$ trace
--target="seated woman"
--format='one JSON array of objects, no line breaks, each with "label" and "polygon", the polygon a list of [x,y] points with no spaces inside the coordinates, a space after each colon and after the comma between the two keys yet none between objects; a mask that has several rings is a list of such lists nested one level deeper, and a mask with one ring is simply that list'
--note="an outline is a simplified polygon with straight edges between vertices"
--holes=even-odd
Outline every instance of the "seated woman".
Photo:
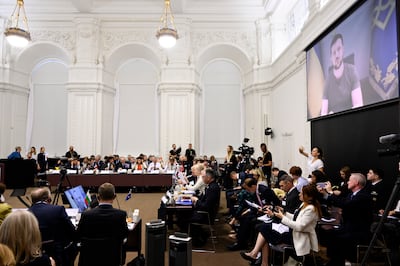
[{"label": "seated woman", "polygon": [[299,195],[300,199],[302,202],[301,206],[296,210],[294,214],[288,213],[283,214],[280,208],[277,212],[273,212],[269,209],[265,209],[265,213],[272,217],[280,219],[282,223],[290,228],[289,232],[283,233],[282,234],[272,229],[272,223],[265,223],[260,229],[255,246],[250,252],[242,252],[240,253],[243,258],[250,261],[255,262],[259,251],[262,251],[262,266],[268,266],[269,244],[270,243],[275,245],[283,243],[295,245],[294,246],[297,256],[303,256],[309,254],[311,250],[318,251],[318,241],[315,229],[317,222],[321,216],[321,212],[320,205],[318,201],[319,194],[315,185],[310,184],[302,188],[302,191]]},{"label": "seated woman", "polygon": [[37,219],[31,212],[23,210],[13,212],[6,217],[0,228],[0,243],[7,245],[11,249],[14,254],[17,265],[30,266],[55,266],[55,261],[51,258],[41,252],[41,248],[42,242]]}]

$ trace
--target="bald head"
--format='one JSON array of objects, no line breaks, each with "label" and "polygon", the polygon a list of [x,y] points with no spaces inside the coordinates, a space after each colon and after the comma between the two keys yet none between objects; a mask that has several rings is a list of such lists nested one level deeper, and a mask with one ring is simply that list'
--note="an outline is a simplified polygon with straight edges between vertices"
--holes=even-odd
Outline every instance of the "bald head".
[{"label": "bald head", "polygon": [[31,195],[32,203],[34,204],[38,202],[47,202],[51,201],[51,193],[49,189],[50,188],[44,187],[36,189],[31,193]]}]

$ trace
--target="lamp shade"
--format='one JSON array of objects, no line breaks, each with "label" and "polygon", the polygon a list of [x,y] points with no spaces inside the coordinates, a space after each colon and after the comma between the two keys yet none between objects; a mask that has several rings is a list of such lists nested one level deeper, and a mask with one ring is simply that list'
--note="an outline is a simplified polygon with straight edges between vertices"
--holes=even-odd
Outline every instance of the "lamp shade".
[{"label": "lamp shade", "polygon": [[7,28],[5,32],[4,33],[9,44],[16,47],[24,47],[28,45],[31,40],[30,33],[22,29],[18,28]]},{"label": "lamp shade", "polygon": [[175,46],[178,36],[176,30],[168,28],[163,28],[158,31],[156,36],[161,47],[166,48],[171,48]]}]

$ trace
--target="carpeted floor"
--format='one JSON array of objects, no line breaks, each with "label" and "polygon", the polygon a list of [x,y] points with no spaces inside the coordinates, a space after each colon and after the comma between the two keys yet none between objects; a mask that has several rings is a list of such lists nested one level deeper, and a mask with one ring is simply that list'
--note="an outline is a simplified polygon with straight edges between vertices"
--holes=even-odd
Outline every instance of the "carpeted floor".
[{"label": "carpeted floor", "polygon": [[[221,193],[221,205],[219,211],[219,220],[214,226],[217,235],[216,252],[212,253],[205,252],[201,253],[197,252],[192,252],[192,266],[226,266],[224,265],[246,266],[250,264],[241,258],[238,250],[234,252],[227,250],[226,246],[234,242],[235,241],[228,237],[229,231],[231,230],[230,226],[225,223],[225,218],[222,214],[227,212],[226,206],[225,193]],[[142,229],[142,253],[145,254],[145,223],[157,219],[157,211],[159,207],[161,198],[165,193],[159,190],[137,193],[133,193],[132,198],[125,202],[125,198],[129,189],[122,188],[117,190],[117,199],[114,203],[114,207],[129,211],[136,209],[140,209],[140,216],[143,222]],[[12,196],[13,190],[7,190],[5,194],[6,200],[13,208],[25,208],[25,206],[20,202],[16,196]],[[137,252],[127,252],[127,263],[137,256]],[[326,251],[322,246],[318,255],[322,260],[327,259],[325,255]],[[29,195],[33,188],[28,188],[25,194],[22,198],[29,203]],[[167,250],[165,253],[165,265],[169,265],[169,255],[168,240],[167,243]],[[210,249],[213,247],[210,240],[203,249]],[[178,229],[175,226],[173,230],[168,230],[167,237],[172,234]],[[385,264],[379,263],[367,264],[376,266]],[[59,198],[59,204],[63,204],[60,196]]]},{"label": "carpeted floor", "polygon": [[[226,250],[226,246],[234,241],[230,239],[229,240],[228,235],[230,228],[224,221],[224,216],[215,226],[217,235],[216,252],[214,253],[204,253],[192,252],[192,266],[234,265],[241,266],[249,265],[249,263],[240,257],[239,251],[234,252]],[[114,207],[122,209],[127,211],[136,209],[140,209],[140,216],[143,222],[142,233],[142,253],[145,254],[145,223],[157,218],[157,210],[160,204],[160,200],[164,192],[133,193],[131,200],[125,201],[128,189],[126,189],[126,192],[122,193],[124,189],[119,189],[117,195],[117,201],[114,202]],[[6,200],[13,208],[26,208],[16,197],[11,196],[13,190],[7,190],[5,194]],[[225,198],[224,193],[221,193],[221,203],[220,212],[226,212],[225,208]],[[138,255],[136,252],[127,252],[127,262],[128,262]],[[23,198],[26,202],[29,202],[29,195],[33,188],[28,188],[25,195]],[[168,265],[169,250],[167,246],[167,250],[165,253],[165,265]],[[210,240],[204,248],[210,250],[212,246]],[[167,236],[174,233],[178,229],[174,228],[175,230],[169,230]],[[61,196],[58,203],[61,204]]]}]

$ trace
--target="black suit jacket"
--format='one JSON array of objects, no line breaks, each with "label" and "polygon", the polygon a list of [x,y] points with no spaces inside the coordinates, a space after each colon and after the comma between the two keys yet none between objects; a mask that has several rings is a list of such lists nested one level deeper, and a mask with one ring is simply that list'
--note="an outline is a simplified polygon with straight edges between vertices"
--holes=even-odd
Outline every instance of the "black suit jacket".
[{"label": "black suit jacket", "polygon": [[371,195],[373,203],[373,211],[376,215],[377,214],[379,210],[383,209],[384,210],[388,201],[390,194],[391,191],[387,189],[387,188],[384,181],[383,180],[373,185],[374,184],[369,184],[366,189]]},{"label": "black suit jacket", "polygon": [[285,198],[282,202],[282,205],[285,211],[285,212],[294,213],[296,209],[300,206],[301,202],[299,198],[299,192],[295,187],[287,193]]},{"label": "black suit jacket", "polygon": [[41,173],[46,172],[47,168],[47,163],[46,158],[44,153],[39,153],[37,157],[37,163],[39,164],[40,170]]},{"label": "black suit jacket", "polygon": [[258,187],[258,194],[263,204],[264,205],[268,205],[279,206],[281,202],[272,189],[265,185],[259,184]]},{"label": "black suit jacket", "polygon": [[65,210],[64,206],[53,205],[42,202],[37,203],[32,205],[29,209],[36,217],[38,221],[43,241],[52,240],[64,243],[68,243],[75,239],[75,227],[71,222]]},{"label": "black suit jacket", "polygon": [[66,265],[74,261],[77,254],[75,247],[75,243],[72,244],[76,237],[75,228],[71,222],[65,210],[64,206],[53,205],[42,202],[38,202],[30,207],[29,209],[36,217],[38,221],[42,239],[45,243],[43,244],[42,248],[49,256],[53,257],[58,265]]},{"label": "black suit jacket", "polygon": [[123,241],[127,236],[128,232],[126,220],[126,212],[118,209],[113,208],[111,204],[102,204],[95,208],[87,211],[82,214],[77,230],[78,237],[81,243],[81,249],[79,261],[79,266],[95,265],[114,266],[121,265],[121,250]]},{"label": "black suit jacket", "polygon": [[216,214],[220,198],[220,188],[218,184],[214,181],[209,184],[208,185],[204,193],[195,204],[194,209],[195,213],[194,214],[192,220],[195,221],[202,222],[206,222],[204,215],[197,215],[196,211],[200,210],[201,211],[207,211],[209,214],[211,219],[213,220]]},{"label": "black suit jacket", "polygon": [[372,221],[372,200],[370,195],[367,190],[363,189],[356,193],[353,197],[353,193],[350,192],[347,197],[340,197],[333,195],[328,197],[328,200],[330,200],[334,206],[340,207],[342,210],[342,221],[343,219],[342,229],[345,233],[356,236],[354,237],[369,236],[370,234],[370,228]]}]

